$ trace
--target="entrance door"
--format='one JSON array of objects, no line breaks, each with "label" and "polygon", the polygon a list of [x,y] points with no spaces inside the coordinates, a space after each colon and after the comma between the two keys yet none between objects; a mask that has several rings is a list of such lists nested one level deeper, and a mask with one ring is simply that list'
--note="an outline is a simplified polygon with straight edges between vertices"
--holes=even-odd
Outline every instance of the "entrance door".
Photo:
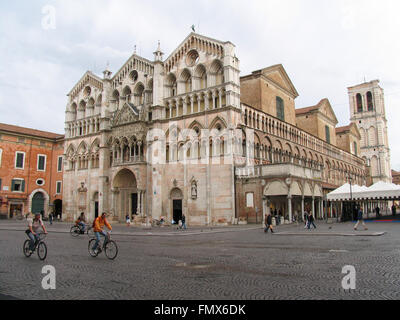
[{"label": "entrance door", "polygon": [[131,214],[132,216],[137,215],[137,208],[138,198],[138,194],[136,193],[132,193],[131,196]]},{"label": "entrance door", "polygon": [[95,201],[94,205],[95,203],[95,217],[96,219],[99,215],[99,202],[97,201]]},{"label": "entrance door", "polygon": [[44,212],[44,201],[45,201],[43,193],[39,192],[38,192],[33,196],[32,201],[32,209],[31,211],[33,214],[38,213]]},{"label": "entrance door", "polygon": [[174,221],[178,223],[178,221],[182,219],[182,200],[173,200],[173,217]]}]

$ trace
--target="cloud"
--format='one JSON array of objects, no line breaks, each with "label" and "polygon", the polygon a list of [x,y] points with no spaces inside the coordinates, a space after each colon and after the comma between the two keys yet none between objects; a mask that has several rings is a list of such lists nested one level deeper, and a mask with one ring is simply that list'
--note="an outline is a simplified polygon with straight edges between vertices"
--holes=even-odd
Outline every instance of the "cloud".
[{"label": "cloud", "polygon": [[[398,33],[400,21],[397,17],[400,6],[399,1],[349,0],[327,0],[211,1],[180,1],[84,0],[80,1],[41,0],[28,2],[0,2],[0,26],[2,40],[0,44],[0,60],[8,62],[0,64],[0,109],[2,121],[62,133],[64,126],[64,114],[67,94],[88,68],[99,75],[109,60],[112,71],[116,72],[131,55],[136,44],[139,54],[149,59],[153,58],[152,54],[159,40],[167,57],[191,31],[190,26],[194,24],[198,32],[213,38],[232,41],[236,46],[236,54],[240,60],[242,75],[278,63],[282,63],[300,94],[296,101],[298,107],[313,105],[326,96],[333,106],[339,121],[339,126],[349,123],[347,87],[367,80],[380,79],[386,94],[386,106],[393,167],[400,171],[400,143],[397,138],[400,134],[400,127],[396,122],[399,117],[400,90],[398,76],[400,69]],[[43,18],[42,8],[46,5],[54,6],[56,15],[56,30],[44,30],[41,23]]]}]

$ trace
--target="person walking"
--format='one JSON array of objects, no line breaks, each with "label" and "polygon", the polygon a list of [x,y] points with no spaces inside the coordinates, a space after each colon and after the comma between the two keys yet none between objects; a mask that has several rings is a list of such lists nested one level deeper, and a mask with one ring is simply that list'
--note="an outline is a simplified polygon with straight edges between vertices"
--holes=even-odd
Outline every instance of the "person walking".
[{"label": "person walking", "polygon": [[308,229],[310,229],[311,225],[312,224],[315,230],[316,228],[316,227],[314,223],[314,218],[312,212],[309,212],[308,219]]},{"label": "person walking", "polygon": [[272,225],[272,217],[270,213],[269,213],[266,218],[265,223],[266,226],[264,230],[265,233],[268,233],[268,230],[271,230],[271,233],[274,233]]},{"label": "person walking", "polygon": [[376,217],[380,217],[381,216],[380,213],[380,209],[378,205],[375,209],[376,213]]},{"label": "person walking", "polygon": [[52,211],[49,215],[49,220],[51,226],[53,222],[53,217],[54,215]]},{"label": "person walking", "polygon": [[187,229],[186,224],[186,219],[184,214],[183,213],[182,218],[181,222],[182,220],[182,224],[181,228],[185,230]]},{"label": "person walking", "polygon": [[304,228],[305,230],[308,226],[308,212],[306,211],[304,211],[304,223],[305,223]]},{"label": "person walking", "polygon": [[126,217],[126,223],[128,227],[131,225],[131,222],[129,214],[127,214]]},{"label": "person walking", "polygon": [[368,230],[368,229],[365,224],[363,218],[363,210],[361,207],[358,211],[357,222],[355,226],[354,225],[354,230],[357,230],[357,228],[360,222],[361,221],[364,228],[364,230]]},{"label": "person walking", "polygon": [[392,215],[395,216],[396,214],[396,207],[394,203],[393,202],[392,209]]}]

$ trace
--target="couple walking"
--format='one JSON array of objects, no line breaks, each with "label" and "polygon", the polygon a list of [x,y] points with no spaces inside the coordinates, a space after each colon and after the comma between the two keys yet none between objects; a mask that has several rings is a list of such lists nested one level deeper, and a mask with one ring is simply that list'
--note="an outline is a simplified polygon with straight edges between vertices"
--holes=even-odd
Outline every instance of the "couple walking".
[{"label": "couple walking", "polygon": [[315,230],[316,228],[316,226],[314,222],[315,220],[310,210],[310,212],[305,211],[307,212],[304,212],[304,220],[305,224],[304,229],[310,229],[311,225],[312,224]]}]

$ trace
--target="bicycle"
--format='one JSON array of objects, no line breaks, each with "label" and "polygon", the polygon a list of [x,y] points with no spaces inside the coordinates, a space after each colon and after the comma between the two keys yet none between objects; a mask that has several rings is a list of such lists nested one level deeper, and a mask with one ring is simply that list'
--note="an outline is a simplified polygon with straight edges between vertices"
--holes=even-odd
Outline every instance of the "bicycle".
[{"label": "bicycle", "polygon": [[111,240],[111,236],[110,232],[107,232],[107,237],[106,235],[104,242],[103,240],[103,244],[99,243],[96,250],[95,251],[92,249],[97,239],[93,238],[89,241],[88,248],[89,253],[92,257],[96,257],[103,251],[104,251],[107,258],[111,260],[115,259],[118,253],[118,247],[115,241]]},{"label": "bicycle", "polygon": [[152,227],[156,226],[160,227],[164,225],[165,221],[166,220],[160,219],[162,220],[152,219],[151,224]]},{"label": "bicycle", "polygon": [[84,232],[82,232],[81,226],[79,226],[75,225],[71,227],[70,232],[71,236],[76,237],[77,237],[80,235],[86,233],[91,239],[94,235],[93,229],[92,225],[87,224],[86,227],[86,231]]},{"label": "bicycle", "polygon": [[39,240],[36,240],[35,243],[33,251],[30,250],[30,244],[31,240],[27,239],[24,243],[23,248],[24,255],[28,258],[37,250],[37,252],[38,256],[41,261],[45,260],[47,256],[47,245],[42,241],[46,238],[47,234],[43,233],[38,233],[39,237]]}]

